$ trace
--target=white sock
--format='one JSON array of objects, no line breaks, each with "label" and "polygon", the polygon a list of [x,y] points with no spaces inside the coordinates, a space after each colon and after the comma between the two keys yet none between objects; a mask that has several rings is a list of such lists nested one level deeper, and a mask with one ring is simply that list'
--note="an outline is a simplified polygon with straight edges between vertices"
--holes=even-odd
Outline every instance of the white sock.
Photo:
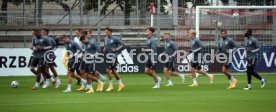
[{"label": "white sock", "polygon": [[99,75],[102,80],[104,77],[100,72]]},{"label": "white sock", "polygon": [[41,80],[44,80],[44,78],[42,74],[41,75]]},{"label": "white sock", "polygon": [[109,83],[109,85],[113,85],[113,80],[110,80]]},{"label": "white sock", "polygon": [[193,78],[193,84],[197,84],[197,82],[196,78]]},{"label": "white sock", "polygon": [[60,79],[57,77],[54,79],[58,82],[60,82]]},{"label": "white sock", "polygon": [[260,80],[263,82],[266,80],[263,78]]},{"label": "white sock", "polygon": [[39,87],[39,82],[35,82],[35,87]]},{"label": "white sock", "polygon": [[93,89],[92,83],[88,85],[88,87],[90,90],[94,90]]},{"label": "white sock", "polygon": [[159,81],[160,79],[162,78],[158,76],[157,77]]},{"label": "white sock", "polygon": [[172,80],[170,78],[168,81],[169,84],[172,84]]},{"label": "white sock", "polygon": [[235,80],[235,79],[232,75],[230,79],[231,81]]},{"label": "white sock", "polygon": [[212,76],[208,73],[205,74],[209,77]]},{"label": "white sock", "polygon": [[81,78],[81,80],[83,83],[87,83],[87,81],[85,79]]},{"label": "white sock", "polygon": [[68,87],[66,88],[71,90],[71,84],[68,84],[67,86]]},{"label": "white sock", "polygon": [[99,79],[97,83],[100,84],[102,83]]},{"label": "white sock", "polygon": [[50,79],[46,79],[46,82],[44,83],[49,83]]},{"label": "white sock", "polygon": [[248,87],[251,87],[251,84],[248,84]]},{"label": "white sock", "polygon": [[118,79],[118,84],[122,84],[121,78],[119,81]]},{"label": "white sock", "polygon": [[57,81],[52,77],[51,76],[51,81],[53,82]]}]

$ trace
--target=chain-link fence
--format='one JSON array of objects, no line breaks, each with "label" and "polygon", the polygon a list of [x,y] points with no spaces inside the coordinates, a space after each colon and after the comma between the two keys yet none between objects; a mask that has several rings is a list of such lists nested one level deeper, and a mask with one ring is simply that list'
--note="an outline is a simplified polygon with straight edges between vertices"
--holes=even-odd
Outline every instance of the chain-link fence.
[{"label": "chain-link fence", "polygon": [[[50,35],[54,36],[57,35],[66,34],[73,37],[75,28],[89,28],[94,30],[93,34],[99,37],[103,34],[103,27],[109,26],[115,29],[116,35],[122,35],[123,39],[129,43],[129,45],[138,45],[145,40],[144,35],[144,30],[151,25],[151,11],[150,4],[153,3],[155,10],[153,16],[153,26],[157,29],[156,34],[159,40],[163,32],[169,32],[177,38],[182,31],[181,27],[189,28],[188,26],[192,27],[195,21],[191,13],[194,13],[193,8],[199,5],[273,5],[275,0],[2,0],[0,2],[1,6],[0,17],[0,47],[28,47],[31,35],[30,29],[35,28],[45,28],[50,29]],[[205,22],[207,23],[212,25],[212,22]]]}]

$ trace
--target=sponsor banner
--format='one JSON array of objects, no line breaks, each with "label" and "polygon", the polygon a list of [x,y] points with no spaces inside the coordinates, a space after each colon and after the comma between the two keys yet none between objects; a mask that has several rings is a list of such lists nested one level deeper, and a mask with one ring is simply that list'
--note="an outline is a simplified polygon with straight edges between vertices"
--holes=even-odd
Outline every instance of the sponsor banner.
[{"label": "sponsor banner", "polygon": [[[32,51],[27,48],[0,48],[0,76],[21,76],[34,75],[29,71],[30,59]],[[146,62],[140,64],[137,60],[139,56],[138,54],[142,53],[140,48],[127,48],[123,50],[117,57],[118,61],[117,70],[120,73],[144,73],[144,69]],[[256,69],[259,72],[276,72],[276,56],[275,52],[276,48],[275,46],[263,46],[258,55],[258,61]],[[242,72],[246,71],[246,67],[247,63],[245,59],[246,54],[244,48],[240,48],[235,52],[234,52],[232,64],[231,71]],[[58,48],[55,52],[56,56],[57,56],[55,61],[58,66],[57,68],[58,74],[65,75],[67,71],[63,63],[63,58],[66,51],[64,48]],[[211,73],[221,72],[222,64],[215,61],[214,63],[201,63],[202,70],[207,71]],[[189,63],[193,55],[189,55],[184,59],[180,61],[182,63],[178,63],[175,67],[179,72],[189,72],[190,68],[190,64]],[[96,64],[96,68],[100,73],[105,73],[105,69],[108,63],[104,62]],[[163,68],[164,64],[159,62],[155,67],[157,72],[163,72]],[[134,54],[132,59],[130,53],[131,49],[135,49],[136,56]],[[158,50],[158,54],[161,54],[163,52],[163,48],[159,47]],[[144,56],[140,56],[141,60],[144,60]],[[205,51],[207,50],[202,50]]]},{"label": "sponsor banner", "polygon": [[[276,46],[262,46],[260,50],[257,55],[257,61],[256,65],[255,70],[259,72],[276,72],[276,57],[275,52],[276,54]],[[240,48],[235,52],[234,53],[233,58],[232,69],[230,70],[240,72],[246,72],[247,68],[246,69],[248,62],[247,64],[246,57],[246,53],[245,48]]]},{"label": "sponsor banner", "polygon": [[[30,61],[30,58],[32,54],[32,52],[30,49],[26,48],[0,48],[0,76],[29,76],[34,74],[29,70]],[[66,74],[67,71],[64,66],[62,62],[63,57],[66,51],[65,49],[61,48],[60,48],[55,51],[56,56],[57,56],[55,61],[58,67],[57,68],[58,74]]]}]

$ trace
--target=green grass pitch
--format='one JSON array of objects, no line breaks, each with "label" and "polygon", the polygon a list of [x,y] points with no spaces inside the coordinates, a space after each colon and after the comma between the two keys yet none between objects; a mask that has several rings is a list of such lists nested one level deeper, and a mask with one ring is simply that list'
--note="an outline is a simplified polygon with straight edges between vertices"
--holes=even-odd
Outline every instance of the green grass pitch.
[{"label": "green grass pitch", "polygon": [[[174,85],[173,87],[167,87],[163,86],[168,82],[164,78],[164,74],[158,74],[163,77],[162,85],[160,89],[153,89],[151,88],[154,84],[152,79],[148,76],[144,74],[136,74],[122,75],[122,79],[126,87],[122,92],[113,91],[111,92],[105,92],[90,94],[85,94],[84,91],[75,91],[79,87],[75,85],[73,87],[73,93],[65,93],[61,92],[66,88],[66,76],[61,76],[62,85],[58,90],[51,87],[46,89],[40,89],[32,92],[31,87],[34,83],[34,76],[22,77],[0,77],[0,112],[29,112],[33,111],[38,112],[98,112],[185,112],[183,111],[190,112],[276,112],[276,75],[271,73],[262,75],[268,80],[268,85],[262,89],[260,87],[260,82],[253,78],[252,91],[244,91],[242,88],[246,86],[246,76],[235,74],[235,76],[238,80],[237,88],[230,90],[226,90],[228,84],[225,76],[215,76],[215,80],[214,84],[209,84],[207,76],[200,76],[198,79],[199,87],[193,89],[187,86],[192,83],[191,77],[187,76],[184,84],[183,85],[178,77],[173,77]],[[20,84],[20,87],[15,89],[10,87],[10,82],[13,80],[18,80]],[[118,85],[114,85],[116,89]],[[105,88],[108,87],[106,83]]]}]

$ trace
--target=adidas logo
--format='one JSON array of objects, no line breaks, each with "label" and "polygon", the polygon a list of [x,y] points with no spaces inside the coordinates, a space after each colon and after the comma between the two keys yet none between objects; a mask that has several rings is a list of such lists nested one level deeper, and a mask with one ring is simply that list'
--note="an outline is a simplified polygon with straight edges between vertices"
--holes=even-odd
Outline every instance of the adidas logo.
[{"label": "adidas logo", "polygon": [[[181,72],[189,72],[190,70],[190,62],[192,61],[193,55],[191,54],[192,55],[188,55],[186,59],[182,60],[180,65],[177,66],[178,71]],[[209,66],[204,64],[201,64],[201,67],[203,71],[209,71]]]},{"label": "adidas logo", "polygon": [[139,66],[135,65],[134,66],[134,62],[133,60],[130,56],[128,51],[126,50],[128,49],[124,49],[121,53],[121,54],[118,55],[117,59],[119,64],[117,66],[117,72],[128,73],[128,72],[133,73],[138,73],[139,71]]}]

